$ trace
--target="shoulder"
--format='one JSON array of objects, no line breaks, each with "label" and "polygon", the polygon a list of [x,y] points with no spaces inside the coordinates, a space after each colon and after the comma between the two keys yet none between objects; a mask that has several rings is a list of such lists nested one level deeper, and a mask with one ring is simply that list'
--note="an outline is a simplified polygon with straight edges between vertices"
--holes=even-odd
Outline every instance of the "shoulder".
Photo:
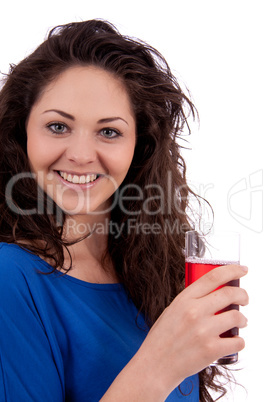
[{"label": "shoulder", "polygon": [[35,316],[36,314],[37,306],[42,299],[45,291],[42,286],[42,279],[45,275],[40,274],[43,270],[44,263],[38,256],[31,253],[17,245],[13,244],[0,243],[0,317],[4,317],[8,320],[7,316],[14,317],[15,321],[20,317],[28,316],[30,310]]},{"label": "shoulder", "polygon": [[8,401],[36,401],[41,399],[48,401],[64,401],[63,370],[57,342],[52,329],[49,312],[47,312],[47,306],[44,302],[45,293],[42,292],[41,277],[46,276],[38,274],[44,264],[39,257],[16,245],[12,244],[0,243],[0,320],[1,324],[0,339],[1,360],[2,370],[4,374],[1,382],[1,366],[0,370],[0,401],[3,393],[1,386],[6,388]]},{"label": "shoulder", "polygon": [[41,271],[45,271],[45,263],[36,255],[31,253],[26,249],[15,244],[0,243],[0,285],[6,283],[6,280],[10,280],[12,284],[20,280],[24,279],[24,281],[29,278],[36,275],[37,270]]},{"label": "shoulder", "polygon": [[25,248],[16,244],[10,243],[0,242],[0,254],[1,258],[9,258],[12,256],[18,256],[22,258],[23,258],[30,254]]}]

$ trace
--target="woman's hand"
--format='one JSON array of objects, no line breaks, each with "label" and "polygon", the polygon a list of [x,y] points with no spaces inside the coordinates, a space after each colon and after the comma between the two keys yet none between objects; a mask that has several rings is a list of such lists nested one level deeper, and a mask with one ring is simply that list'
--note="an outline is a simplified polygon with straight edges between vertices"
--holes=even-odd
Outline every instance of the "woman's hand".
[{"label": "woman's hand", "polygon": [[244,305],[248,304],[248,296],[245,290],[237,287],[225,286],[215,291],[214,290],[232,280],[242,278],[246,273],[248,268],[238,265],[225,265],[211,271],[192,284],[178,295],[171,304],[167,307],[151,329],[136,356],[145,361],[150,371],[151,375],[166,391],[167,395],[181,382],[187,377],[200,371],[219,358],[241,351],[245,345],[244,340],[238,336],[231,338],[220,338],[220,334],[234,327],[242,328],[247,325],[247,320],[242,313],[237,310],[232,310],[216,315],[214,314],[231,304]]},{"label": "woman's hand", "polygon": [[247,272],[247,268],[239,265],[226,265],[214,269],[183,290],[164,311],[149,332],[139,350],[115,380],[101,401],[118,402],[127,400],[131,402],[158,402],[165,400],[175,387],[179,385],[185,378],[200,371],[221,357],[241,351],[245,345],[244,340],[238,336],[231,338],[221,338],[220,334],[234,327],[242,328],[247,325],[247,320],[242,313],[237,310],[232,310],[215,315],[221,310],[231,304],[244,305],[248,304],[248,296],[245,290],[237,287],[224,286],[217,290],[217,288],[233,280],[243,277]]}]

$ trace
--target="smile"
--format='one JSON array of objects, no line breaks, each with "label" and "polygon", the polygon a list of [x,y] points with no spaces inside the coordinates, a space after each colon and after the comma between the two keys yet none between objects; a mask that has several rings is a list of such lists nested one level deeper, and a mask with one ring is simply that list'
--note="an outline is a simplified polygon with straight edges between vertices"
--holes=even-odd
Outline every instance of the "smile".
[{"label": "smile", "polygon": [[58,174],[65,180],[71,183],[76,184],[86,184],[92,182],[94,182],[98,177],[99,176],[95,174],[79,175],[75,175],[68,173],[60,171],[58,171]]}]

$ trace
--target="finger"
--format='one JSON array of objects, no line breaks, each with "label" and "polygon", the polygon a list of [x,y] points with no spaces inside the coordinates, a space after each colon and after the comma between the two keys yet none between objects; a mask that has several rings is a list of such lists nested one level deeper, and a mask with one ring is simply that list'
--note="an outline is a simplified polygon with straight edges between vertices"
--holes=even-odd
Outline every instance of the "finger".
[{"label": "finger", "polygon": [[231,329],[236,327],[241,329],[247,327],[248,320],[247,319],[240,311],[233,309],[214,316],[211,321],[211,334],[217,336],[218,336]]},{"label": "finger", "polygon": [[249,303],[249,298],[247,292],[242,288],[230,286],[225,286],[220,288],[206,296],[204,300],[204,307],[208,313],[215,314],[220,311],[232,304],[238,305],[245,306]]},{"label": "finger", "polygon": [[200,298],[212,292],[220,286],[222,286],[231,281],[237,279],[239,279],[245,275],[246,275],[248,270],[247,267],[238,265],[224,265],[213,269],[186,288],[187,292],[195,292],[195,297]]},{"label": "finger", "polygon": [[239,352],[244,349],[245,345],[245,342],[243,338],[239,336],[235,336],[231,338],[219,338],[218,350],[221,355],[219,358],[224,356],[233,354]]}]

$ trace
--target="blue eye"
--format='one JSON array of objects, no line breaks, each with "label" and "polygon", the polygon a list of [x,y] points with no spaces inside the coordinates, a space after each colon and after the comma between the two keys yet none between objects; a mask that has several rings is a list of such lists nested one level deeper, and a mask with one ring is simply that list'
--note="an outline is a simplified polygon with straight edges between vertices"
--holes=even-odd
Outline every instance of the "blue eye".
[{"label": "blue eye", "polygon": [[118,130],[117,130],[110,128],[105,128],[100,131],[101,135],[107,138],[115,138],[122,135],[121,134]]},{"label": "blue eye", "polygon": [[54,122],[56,123],[49,123],[51,124],[47,125],[47,128],[51,131],[56,134],[64,134],[66,132],[67,128],[65,124],[58,122]]}]

